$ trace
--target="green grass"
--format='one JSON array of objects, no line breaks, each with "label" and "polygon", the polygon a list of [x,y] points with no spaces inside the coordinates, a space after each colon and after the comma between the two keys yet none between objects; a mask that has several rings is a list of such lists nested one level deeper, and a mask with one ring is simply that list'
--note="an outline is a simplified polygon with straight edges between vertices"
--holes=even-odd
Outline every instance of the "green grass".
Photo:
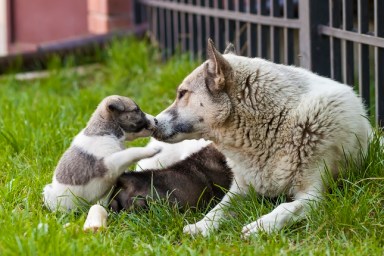
[{"label": "green grass", "polygon": [[[309,255],[383,255],[384,235],[384,153],[377,140],[372,145],[362,169],[353,164],[348,167],[346,178],[331,184],[331,191],[323,202],[303,221],[272,235],[261,235],[244,242],[240,237],[240,229],[245,225],[271,210],[281,199],[274,201],[258,197],[254,193],[244,198],[240,198],[229,208],[230,212],[220,229],[208,238],[199,237],[193,238],[182,233],[183,226],[201,218],[204,213],[180,212],[164,203],[154,202],[148,212],[110,214],[107,230],[96,234],[82,233],[82,227],[87,213],[52,213],[43,207],[41,193],[45,184],[50,182],[54,168],[60,156],[69,145],[73,136],[82,129],[96,106],[104,96],[112,94],[126,95],[134,99],[144,111],[155,115],[171,103],[177,86],[182,80],[198,63],[189,63],[189,56],[176,56],[165,64],[159,61],[160,54],[147,44],[133,40],[125,40],[115,43],[102,54],[103,63],[81,75],[71,72],[71,57],[64,64],[54,58],[50,65],[51,75],[46,78],[29,81],[17,81],[13,75],[0,77],[0,255],[193,255]],[[147,140],[143,139],[131,144],[144,145]],[[72,223],[67,229],[62,226],[67,223]]]}]

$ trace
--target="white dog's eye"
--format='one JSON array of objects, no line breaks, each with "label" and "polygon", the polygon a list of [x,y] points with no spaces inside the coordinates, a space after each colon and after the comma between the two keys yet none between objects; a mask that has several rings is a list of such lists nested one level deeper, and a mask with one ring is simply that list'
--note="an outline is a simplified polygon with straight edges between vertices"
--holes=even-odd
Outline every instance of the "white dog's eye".
[{"label": "white dog's eye", "polygon": [[180,90],[178,93],[178,99],[180,99],[186,94],[187,90]]}]

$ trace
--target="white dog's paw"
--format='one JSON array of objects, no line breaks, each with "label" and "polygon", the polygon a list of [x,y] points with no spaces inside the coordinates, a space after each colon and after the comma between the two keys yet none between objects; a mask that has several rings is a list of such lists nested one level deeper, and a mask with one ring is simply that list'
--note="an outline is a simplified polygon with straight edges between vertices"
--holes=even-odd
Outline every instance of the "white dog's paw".
[{"label": "white dog's paw", "polygon": [[247,238],[252,235],[256,235],[261,232],[264,232],[269,234],[275,231],[275,221],[269,221],[269,220],[262,217],[257,220],[243,227],[242,232],[242,238],[246,239]]},{"label": "white dog's paw", "polygon": [[207,222],[203,220],[200,221],[196,223],[184,226],[183,231],[183,233],[192,235],[196,235],[200,234],[205,237],[207,237],[214,228],[214,227],[211,222]]}]

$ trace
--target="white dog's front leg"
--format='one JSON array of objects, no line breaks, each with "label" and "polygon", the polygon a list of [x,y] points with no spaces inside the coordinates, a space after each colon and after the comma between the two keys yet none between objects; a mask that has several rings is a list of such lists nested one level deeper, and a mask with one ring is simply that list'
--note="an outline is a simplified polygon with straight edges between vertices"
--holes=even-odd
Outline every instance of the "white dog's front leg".
[{"label": "white dog's front leg", "polygon": [[229,196],[225,195],[221,202],[214,207],[203,219],[193,224],[186,225],[183,229],[183,233],[194,235],[200,234],[204,236],[208,236],[211,231],[215,230],[219,227],[219,223],[222,218],[224,213],[223,209],[230,200]]},{"label": "white dog's front leg", "polygon": [[117,152],[105,158],[104,162],[108,169],[111,170],[110,175],[116,177],[125,171],[128,166],[133,164],[142,159],[151,157],[155,155],[161,151],[161,148],[141,147],[132,147],[134,148],[129,148],[122,151]]},{"label": "white dog's front leg", "polygon": [[210,212],[205,215],[203,219],[193,224],[186,225],[183,229],[183,233],[194,235],[200,234],[204,236],[208,236],[211,231],[215,230],[219,227],[220,221],[224,217],[224,212],[223,208],[228,205],[231,199],[234,195],[238,195],[240,192],[238,185],[234,181],[230,189],[223,198]]},{"label": "white dog's front leg", "polygon": [[247,225],[242,228],[242,233],[243,238],[246,238],[253,234],[263,231],[267,233],[271,233],[280,230],[288,224],[293,223],[300,220],[304,218],[309,209],[309,203],[318,201],[321,197],[319,192],[315,192],[308,194],[304,194],[301,196],[296,197],[295,201],[287,203],[283,203],[276,207],[273,211],[268,214],[262,216],[258,220]]}]

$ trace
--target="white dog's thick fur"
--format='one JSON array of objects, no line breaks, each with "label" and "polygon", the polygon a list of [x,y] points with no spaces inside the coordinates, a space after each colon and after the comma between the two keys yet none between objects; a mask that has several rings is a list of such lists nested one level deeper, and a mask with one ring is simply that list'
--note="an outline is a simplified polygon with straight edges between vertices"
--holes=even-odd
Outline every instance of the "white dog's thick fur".
[{"label": "white dog's thick fur", "polygon": [[125,171],[128,166],[144,158],[150,157],[159,152],[159,148],[143,147],[145,148],[136,147],[125,149],[124,141],[151,135],[155,126],[155,120],[153,116],[143,113],[131,99],[125,97],[113,95],[106,98],[100,103],[86,127],[75,137],[70,146],[61,158],[55,170],[53,177],[52,183],[45,186],[43,191],[44,203],[51,211],[62,210],[66,211],[74,209],[84,200],[89,203],[94,203],[106,195],[115,183],[117,178]]},{"label": "white dog's thick fur", "polygon": [[162,148],[161,152],[150,158],[143,159],[138,162],[136,166],[136,171],[146,170],[151,169],[160,169],[165,168],[185,159],[194,153],[197,152],[212,142],[203,139],[195,140],[185,140],[174,144],[166,143],[152,138],[149,142],[146,147],[155,148]]},{"label": "white dog's thick fur", "polygon": [[351,87],[317,75],[301,68],[275,64],[259,58],[254,59],[238,56],[227,51],[228,54],[221,55],[210,40],[208,46],[209,59],[191,73],[179,86],[177,98],[173,104],[156,117],[159,122],[155,137],[160,140],[168,142],[176,142],[186,139],[204,138],[213,141],[221,152],[227,157],[229,165],[233,171],[235,180],[228,194],[200,221],[185,227],[184,232],[192,234],[200,233],[206,236],[212,230],[217,228],[224,214],[222,208],[230,202],[231,195],[247,193],[251,185],[261,195],[273,197],[283,194],[290,196],[294,201],[281,204],[268,214],[245,226],[242,231],[244,238],[261,230],[268,232],[278,231],[289,223],[302,219],[308,211],[309,202],[315,202],[321,199],[326,186],[323,181],[327,168],[334,177],[339,176],[340,168],[348,156],[357,161],[366,150],[371,130],[362,101],[356,95]]}]

